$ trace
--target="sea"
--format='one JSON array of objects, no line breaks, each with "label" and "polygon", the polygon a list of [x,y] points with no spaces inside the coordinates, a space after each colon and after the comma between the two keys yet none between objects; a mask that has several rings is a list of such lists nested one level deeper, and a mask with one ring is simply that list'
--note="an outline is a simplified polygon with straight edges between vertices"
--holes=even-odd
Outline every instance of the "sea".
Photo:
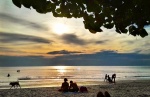
[{"label": "sea", "polygon": [[62,83],[64,78],[67,78],[69,82],[71,80],[77,83],[79,84],[77,85],[94,85],[99,84],[98,82],[104,81],[105,74],[107,74],[110,76],[115,73],[116,75],[116,83],[117,81],[128,80],[149,80],[150,78],[150,66],[30,66],[26,67],[0,67],[0,89],[9,89],[10,87],[9,83],[15,81],[19,81],[20,84],[22,88],[29,88],[48,87],[60,87]]}]

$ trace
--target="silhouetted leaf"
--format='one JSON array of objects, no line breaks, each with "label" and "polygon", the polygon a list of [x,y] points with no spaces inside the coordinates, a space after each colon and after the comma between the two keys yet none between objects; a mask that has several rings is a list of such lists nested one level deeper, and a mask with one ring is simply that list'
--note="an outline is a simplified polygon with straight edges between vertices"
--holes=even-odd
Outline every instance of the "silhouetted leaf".
[{"label": "silhouetted leaf", "polygon": [[136,30],[136,27],[135,26],[131,26],[130,25],[129,30],[130,33]]},{"label": "silhouetted leaf", "polygon": [[128,31],[128,30],[124,28],[122,29],[121,30],[122,33],[127,33]]},{"label": "silhouetted leaf", "polygon": [[97,32],[91,29],[89,29],[90,32],[94,34]]},{"label": "silhouetted leaf", "polygon": [[21,8],[21,0],[12,0],[13,4],[20,8]]},{"label": "silhouetted leaf", "polygon": [[137,30],[130,32],[131,35],[136,36],[138,32]]},{"label": "silhouetted leaf", "polygon": [[26,0],[22,0],[22,4],[27,8],[30,8],[32,3],[32,0],[30,1]]},{"label": "silhouetted leaf", "polygon": [[148,34],[146,30],[145,29],[141,29],[143,30],[140,30],[140,36],[143,37],[147,36]]},{"label": "silhouetted leaf", "polygon": [[109,29],[113,28],[114,24],[105,24],[104,27],[108,29]]}]

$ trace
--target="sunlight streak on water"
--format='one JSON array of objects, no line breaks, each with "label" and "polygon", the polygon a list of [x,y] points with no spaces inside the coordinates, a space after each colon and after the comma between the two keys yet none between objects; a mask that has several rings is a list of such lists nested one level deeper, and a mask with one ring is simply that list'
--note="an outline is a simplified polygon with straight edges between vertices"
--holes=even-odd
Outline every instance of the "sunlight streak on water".
[{"label": "sunlight streak on water", "polygon": [[[105,74],[107,74],[111,76],[114,73],[118,74],[117,75],[117,79],[115,80],[127,80],[146,79],[150,79],[150,66],[141,66],[143,67],[137,66],[40,66],[34,67],[30,66],[32,67],[0,67],[0,88],[7,87],[8,87],[10,81],[17,81],[19,78],[19,81],[23,87],[43,87],[60,86],[63,81],[64,78],[68,78],[68,80],[72,80],[78,83],[87,84],[93,84],[97,81],[103,81],[104,79]],[[10,77],[7,77],[8,72],[10,75]],[[17,72],[17,70],[20,70],[20,72]],[[90,82],[92,83],[87,83]]]}]

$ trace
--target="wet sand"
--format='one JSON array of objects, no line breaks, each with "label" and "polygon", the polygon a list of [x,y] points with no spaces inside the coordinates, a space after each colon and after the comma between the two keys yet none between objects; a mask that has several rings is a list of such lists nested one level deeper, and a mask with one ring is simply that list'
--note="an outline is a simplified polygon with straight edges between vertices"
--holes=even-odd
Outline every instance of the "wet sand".
[{"label": "wet sand", "polygon": [[97,82],[100,84],[96,85],[92,85],[86,86],[88,90],[88,93],[80,93],[82,92],[74,93],[70,92],[64,93],[58,91],[59,87],[50,87],[32,88],[10,89],[0,89],[0,97],[96,97],[97,93],[100,91],[104,92],[107,91],[110,93],[111,97],[150,97],[150,80],[134,80],[130,81],[119,81],[115,83],[117,84],[111,84],[104,82]]}]

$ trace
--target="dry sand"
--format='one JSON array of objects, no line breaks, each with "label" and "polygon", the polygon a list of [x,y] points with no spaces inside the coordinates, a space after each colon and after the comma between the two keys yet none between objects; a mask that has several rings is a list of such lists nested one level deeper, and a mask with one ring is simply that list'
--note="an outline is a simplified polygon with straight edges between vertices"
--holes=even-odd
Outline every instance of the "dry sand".
[{"label": "dry sand", "polygon": [[85,86],[87,87],[89,92],[87,93],[73,93],[69,92],[67,93],[58,92],[59,87],[53,87],[35,88],[31,88],[13,89],[0,89],[0,97],[96,97],[97,93],[100,91],[105,92],[103,91],[108,91],[110,93],[111,97],[150,97],[150,80],[134,80],[132,81],[120,81],[115,84],[111,84],[104,82],[99,82],[99,85],[95,85]]}]

